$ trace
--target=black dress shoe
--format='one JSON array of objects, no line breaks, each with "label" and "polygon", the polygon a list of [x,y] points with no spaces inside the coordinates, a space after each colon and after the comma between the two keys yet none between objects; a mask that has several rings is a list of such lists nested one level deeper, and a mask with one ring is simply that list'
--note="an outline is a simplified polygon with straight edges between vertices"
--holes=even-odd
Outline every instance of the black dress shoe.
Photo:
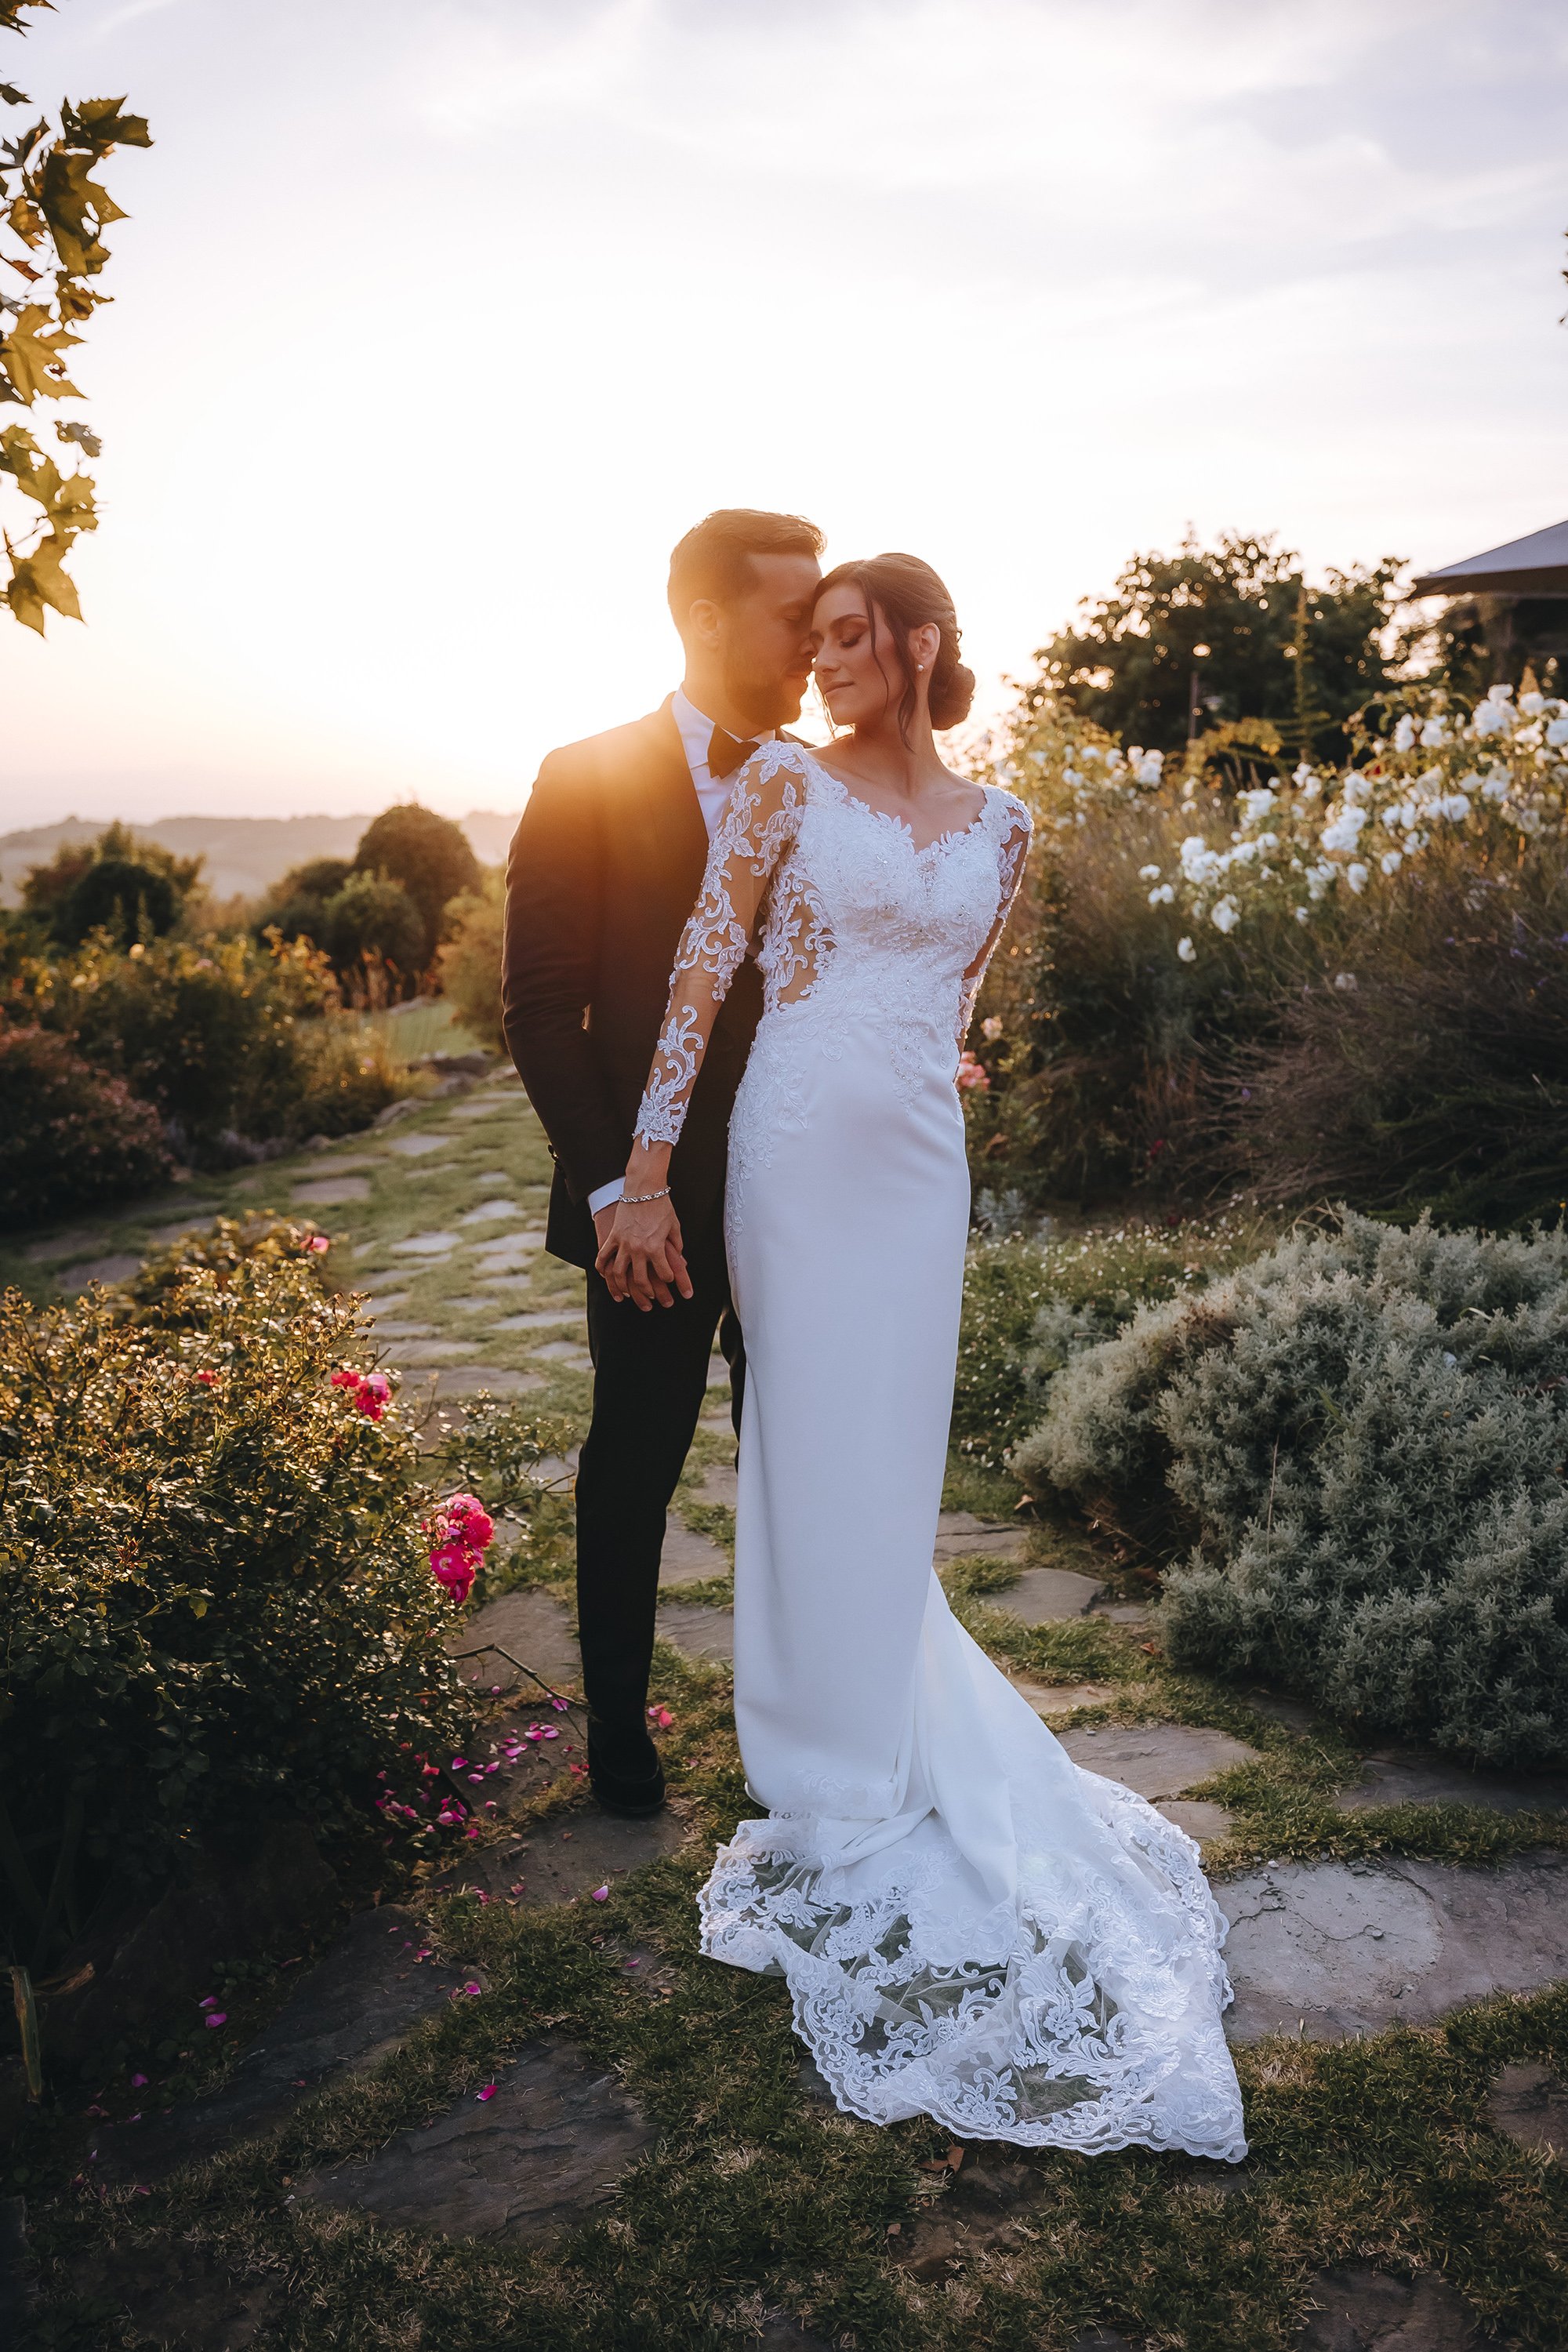
[{"label": "black dress shoe", "polygon": [[643,1818],[658,1812],[665,1803],[666,1790],[662,1767],[656,1764],[654,1774],[633,1780],[623,1780],[602,1769],[590,1769],[591,1790],[603,1809],[613,1814],[627,1818]]}]

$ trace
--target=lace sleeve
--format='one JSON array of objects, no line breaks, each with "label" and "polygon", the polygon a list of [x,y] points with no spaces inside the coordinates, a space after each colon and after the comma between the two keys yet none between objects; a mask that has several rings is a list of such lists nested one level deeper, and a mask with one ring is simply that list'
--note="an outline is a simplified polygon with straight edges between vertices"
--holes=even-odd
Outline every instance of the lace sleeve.
[{"label": "lace sleeve", "polygon": [[964,973],[959,1009],[957,1041],[959,1052],[963,1054],[983,981],[1022,884],[1032,832],[1032,819],[1022,803],[1005,795],[1005,821],[997,846],[999,895],[996,917],[982,948]]},{"label": "lace sleeve", "polygon": [[793,744],[766,743],[741,768],[710,848],[700,894],[679,940],[664,1024],[637,1118],[636,1135],[644,1145],[678,1142],[703,1053],[723,999],[746,953],[754,919],[774,868],[796,827],[805,793],[802,771]]}]

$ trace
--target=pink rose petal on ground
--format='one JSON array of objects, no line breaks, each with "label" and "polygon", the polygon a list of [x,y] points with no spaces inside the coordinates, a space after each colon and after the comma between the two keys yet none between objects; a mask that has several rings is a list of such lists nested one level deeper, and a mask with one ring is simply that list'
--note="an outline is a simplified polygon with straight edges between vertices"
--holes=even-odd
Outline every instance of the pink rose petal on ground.
[{"label": "pink rose petal on ground", "polygon": [[204,2021],[206,2027],[210,2029],[222,2028],[227,2021],[226,2013],[220,2011],[213,2011],[208,2013]]},{"label": "pink rose petal on ground", "polygon": [[137,2072],[131,2076],[131,2083],[133,2087],[141,2087],[147,2084],[149,2078],[142,2073]]},{"label": "pink rose petal on ground", "polygon": [[206,1996],[199,2003],[200,2009],[208,2010],[215,2008],[217,2004],[217,1996]]},{"label": "pink rose petal on ground", "polygon": [[542,1729],[541,1737],[544,1739],[554,1739],[560,1737],[558,1729],[552,1727],[546,1727]]},{"label": "pink rose petal on ground", "polygon": [[610,1891],[606,1883],[592,1892],[592,1899],[597,1902],[602,1902],[607,1899]]},{"label": "pink rose petal on ground", "polygon": [[479,2089],[475,2095],[476,2100],[479,2102],[486,2102],[494,2097],[496,2091],[496,2086],[493,2082]]},{"label": "pink rose petal on ground", "polygon": [[481,1992],[482,1988],[477,1980],[469,1980],[464,1984],[462,1990],[465,1995],[470,1997],[478,1997]]},{"label": "pink rose petal on ground", "polygon": [[552,1697],[552,1706],[558,1711],[566,1711],[569,1703],[559,1697]]}]

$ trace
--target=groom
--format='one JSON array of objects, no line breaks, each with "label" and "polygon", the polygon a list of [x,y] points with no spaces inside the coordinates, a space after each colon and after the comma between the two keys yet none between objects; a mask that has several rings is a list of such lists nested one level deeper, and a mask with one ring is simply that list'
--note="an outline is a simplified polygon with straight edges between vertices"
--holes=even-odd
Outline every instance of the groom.
[{"label": "groom", "polygon": [[742,1338],[730,1298],[721,1223],[729,1117],[762,1006],[756,967],[744,964],[721,1010],[668,1172],[692,1295],[657,1286],[657,1296],[615,1303],[593,1263],[610,1225],[664,1012],[678,941],[700,892],[706,859],[735,772],[756,746],[798,715],[812,665],[809,632],[823,535],[799,516],[724,509],[688,531],[671,555],[668,601],[686,656],[682,687],[653,714],[547,755],[510,846],[502,978],[504,1035],[555,1160],[546,1245],[586,1272],[588,1336],[595,1373],[593,1414],[577,1475],[577,1590],[593,1789],[610,1811],[649,1814],[664,1801],[664,1776],[647,1727],[646,1705],[666,1512],[698,1423],[715,1332],[730,1365],[737,1429],[744,1374]]}]

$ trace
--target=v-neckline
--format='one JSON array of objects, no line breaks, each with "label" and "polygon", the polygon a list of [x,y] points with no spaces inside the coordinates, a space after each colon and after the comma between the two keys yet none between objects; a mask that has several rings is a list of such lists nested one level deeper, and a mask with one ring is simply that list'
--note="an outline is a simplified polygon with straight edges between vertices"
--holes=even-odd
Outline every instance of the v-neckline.
[{"label": "v-neckline", "polygon": [[981,785],[982,803],[973,818],[964,827],[949,829],[922,845],[915,844],[913,830],[908,820],[894,813],[879,809],[854,792],[807,747],[802,746],[812,764],[833,784],[847,803],[864,812],[870,818],[891,826],[905,838],[915,859],[924,858],[933,849],[963,841],[976,831],[985,820],[991,805],[991,788]]}]

